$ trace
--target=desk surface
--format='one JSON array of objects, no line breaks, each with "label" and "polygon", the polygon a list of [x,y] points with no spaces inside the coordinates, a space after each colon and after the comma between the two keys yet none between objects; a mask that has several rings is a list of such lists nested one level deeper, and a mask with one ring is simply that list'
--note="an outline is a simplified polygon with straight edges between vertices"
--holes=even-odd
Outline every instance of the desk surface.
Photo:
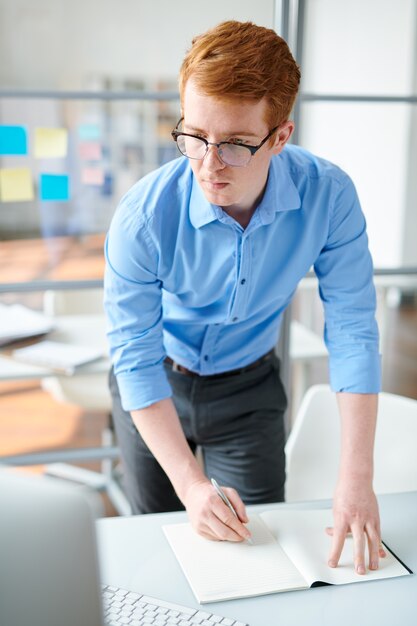
[{"label": "desk surface", "polygon": [[[106,335],[106,321],[103,313],[94,315],[79,315],[57,316],[54,320],[56,328],[44,338],[46,339],[71,344],[101,349],[105,355],[108,349]],[[298,322],[292,321],[291,325],[290,348],[290,355],[292,360],[299,361],[322,357],[327,357],[327,351],[322,338]],[[13,360],[10,356],[3,356],[2,352],[6,354],[11,351],[9,346],[0,351],[0,381],[5,380],[39,379],[56,376],[56,372],[50,368],[31,365]],[[110,368],[110,359],[105,357],[100,360],[77,369],[76,375],[100,374],[106,374]]]},{"label": "desk surface", "polygon": [[[46,339],[69,344],[102,349],[103,354],[107,354],[107,347],[104,315],[78,315],[60,316],[53,319],[57,327],[44,338]],[[16,361],[9,357],[2,356],[0,351],[0,380],[42,379],[57,376],[56,370],[46,367],[36,366]],[[103,374],[107,375],[110,368],[110,361],[106,356],[101,359],[78,368],[76,373],[80,375]],[[9,352],[10,348],[5,348],[4,353]]]},{"label": "desk surface", "polygon": [[[348,585],[321,587],[304,591],[288,592],[247,599],[213,603],[203,605],[203,609],[244,621],[251,626],[357,626],[390,626],[396,623],[407,626],[415,623],[417,608],[417,575],[406,577]],[[153,515],[101,519],[97,522],[99,549],[103,582],[190,606],[199,607],[177,561],[168,544],[161,528],[163,524],[184,521],[186,517],[185,513],[168,513]],[[417,573],[417,492],[404,494],[385,495],[379,497],[384,540],[413,571]],[[283,504],[248,507],[249,512],[285,507],[290,508],[308,508],[327,507],[330,503]]]}]

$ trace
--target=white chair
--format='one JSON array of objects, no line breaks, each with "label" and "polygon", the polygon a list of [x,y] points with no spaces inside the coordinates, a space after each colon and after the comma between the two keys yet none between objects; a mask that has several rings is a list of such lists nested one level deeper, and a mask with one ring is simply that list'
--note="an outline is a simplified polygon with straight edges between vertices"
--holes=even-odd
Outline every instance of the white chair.
[{"label": "white chair", "polygon": [[[44,313],[52,318],[66,318],[70,316],[83,316],[87,322],[90,315],[92,323],[79,324],[74,337],[73,325],[70,324],[71,330],[71,338],[77,339],[77,343],[99,348],[106,352],[105,322],[103,307],[103,291],[100,287],[96,289],[66,290],[59,291],[49,290],[44,293],[43,306]],[[71,376],[60,376],[44,379],[42,383],[43,388],[49,391],[54,398],[61,402],[68,402],[82,406],[86,410],[105,412],[109,413],[111,409],[111,400],[106,373]]]},{"label": "white chair", "polygon": [[[308,390],[302,402],[293,427],[286,444],[287,468],[286,499],[292,501],[312,500],[332,498],[338,470],[340,447],[340,420],[335,393],[326,385],[315,385]],[[374,456],[374,489],[377,494],[411,491],[417,490],[417,400],[382,392],[379,397],[379,407]]]},{"label": "white chair", "polygon": [[328,357],[328,352],[322,336],[320,336],[305,325],[293,319],[290,325],[290,332],[289,353],[292,373],[291,380],[291,414],[294,416],[301,403],[301,401],[311,382],[311,376],[313,365],[316,361],[326,362]]},{"label": "white chair", "polygon": [[[70,335],[77,344],[106,349],[105,326],[102,289],[78,290],[46,291],[44,295],[44,312],[49,316],[68,320],[72,316],[81,316],[86,323],[77,325],[75,334],[71,324],[71,331]],[[110,427],[111,399],[107,381],[108,367],[101,372],[88,374],[77,374],[73,376],[58,376],[42,379],[42,387],[59,402],[75,404],[87,411],[94,411],[109,414],[109,426],[102,431],[102,447],[112,447],[114,438]],[[122,515],[130,515],[131,508],[119,484],[120,472],[114,466],[112,458],[104,458],[101,463],[101,472],[95,472],[65,463],[53,463],[46,467],[46,474],[84,483],[95,489],[105,490],[117,511]],[[77,460],[82,460],[83,452],[81,448]],[[93,457],[86,455],[86,460]]]}]

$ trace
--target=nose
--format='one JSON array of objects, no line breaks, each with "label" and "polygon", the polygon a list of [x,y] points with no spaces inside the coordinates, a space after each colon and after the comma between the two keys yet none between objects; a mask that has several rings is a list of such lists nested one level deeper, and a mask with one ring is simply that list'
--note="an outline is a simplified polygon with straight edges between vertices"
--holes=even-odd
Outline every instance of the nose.
[{"label": "nose", "polygon": [[207,169],[214,171],[225,168],[226,166],[220,158],[217,145],[209,145],[208,150],[204,158],[204,163]]}]

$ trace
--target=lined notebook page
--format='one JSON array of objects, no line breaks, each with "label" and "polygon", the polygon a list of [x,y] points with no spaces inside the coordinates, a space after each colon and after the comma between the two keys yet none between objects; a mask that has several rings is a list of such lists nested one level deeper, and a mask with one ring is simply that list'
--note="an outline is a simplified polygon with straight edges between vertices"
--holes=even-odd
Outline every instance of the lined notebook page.
[{"label": "lined notebook page", "polygon": [[[268,511],[261,514],[263,519],[290,557],[293,563],[301,569],[309,585],[317,581],[326,582],[332,584],[343,584],[403,576],[409,574],[406,568],[386,549],[387,556],[380,559],[379,569],[372,571],[368,569],[365,576],[356,573],[354,565],[354,549],[352,536],[346,539],[337,568],[330,568],[327,563],[332,540],[324,531],[326,526],[332,526],[333,520],[332,511],[327,509],[306,511],[298,510]],[[368,567],[369,560],[367,546],[365,546],[366,563]]]},{"label": "lined notebook page", "polygon": [[263,521],[258,516],[252,515],[248,527],[252,534],[253,543],[214,542],[197,535],[189,523],[169,525],[163,527],[166,536],[180,564],[197,600],[201,603],[259,595],[308,587],[307,583],[279,545]]}]

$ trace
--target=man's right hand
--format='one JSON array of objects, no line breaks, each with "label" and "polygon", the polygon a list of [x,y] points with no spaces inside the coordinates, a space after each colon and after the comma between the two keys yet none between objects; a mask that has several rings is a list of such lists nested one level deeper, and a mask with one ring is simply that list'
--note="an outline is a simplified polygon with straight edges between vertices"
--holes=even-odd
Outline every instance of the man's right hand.
[{"label": "man's right hand", "polygon": [[187,510],[191,524],[198,534],[212,540],[244,541],[251,535],[244,525],[248,520],[244,504],[235,489],[224,487],[223,489],[237,514],[237,518],[222,500],[200,466],[192,452],[186,439],[173,402],[169,397],[145,408],[131,411],[132,418],[143,439],[169,478],[176,492]]},{"label": "man's right hand", "polygon": [[184,503],[191,523],[196,532],[208,539],[216,541],[229,541],[240,542],[250,538],[250,531],[243,525],[249,521],[246,513],[245,506],[238,494],[233,488],[222,487],[236,512],[237,518],[233,513],[224,503],[208,480],[193,483],[187,490]]}]

